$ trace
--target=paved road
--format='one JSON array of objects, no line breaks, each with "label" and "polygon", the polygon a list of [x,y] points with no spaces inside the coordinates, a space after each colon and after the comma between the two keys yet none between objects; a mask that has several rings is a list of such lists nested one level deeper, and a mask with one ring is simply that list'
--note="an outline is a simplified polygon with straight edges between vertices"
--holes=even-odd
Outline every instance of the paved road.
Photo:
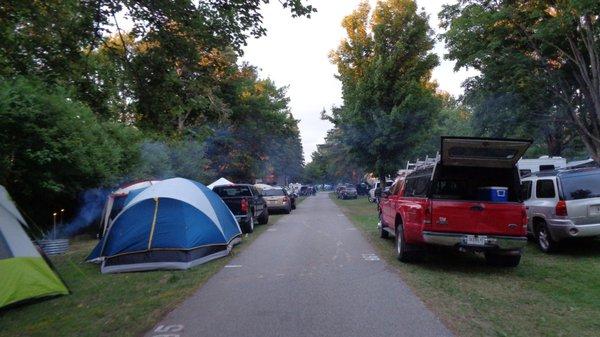
[{"label": "paved road", "polygon": [[375,251],[324,192],[304,200],[292,214],[282,218],[226,267],[210,279],[201,289],[173,311],[146,336],[191,337],[217,336],[238,337],[295,337],[338,336],[349,337],[386,336],[450,336],[452,335],[409,289],[394,271],[375,255]]}]

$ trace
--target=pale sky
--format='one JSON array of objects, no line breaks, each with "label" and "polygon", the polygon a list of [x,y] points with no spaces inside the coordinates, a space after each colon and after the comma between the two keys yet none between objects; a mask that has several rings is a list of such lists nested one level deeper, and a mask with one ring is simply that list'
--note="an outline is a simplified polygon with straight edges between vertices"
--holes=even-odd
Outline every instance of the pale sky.
[{"label": "pale sky", "polygon": [[[306,162],[310,161],[312,152],[316,150],[316,145],[324,142],[325,133],[333,126],[328,122],[320,120],[320,112],[324,109],[330,111],[331,107],[341,105],[341,83],[334,77],[337,68],[329,62],[328,52],[336,48],[345,36],[341,23],[343,17],[351,13],[359,4],[360,0],[314,0],[306,1],[318,9],[311,19],[301,18],[291,18],[289,11],[282,8],[279,2],[275,0],[263,7],[264,26],[268,31],[265,37],[249,40],[242,60],[258,67],[262,77],[269,77],[279,86],[289,86],[288,93],[292,113],[296,119],[300,119],[300,129]],[[474,75],[473,71],[462,70],[456,74],[453,70],[454,63],[442,59],[445,49],[443,43],[438,42],[434,51],[439,55],[441,63],[433,72],[433,79],[438,82],[440,90],[446,91],[455,96],[462,94],[461,84],[468,77]],[[456,1],[417,0],[419,7],[423,7],[429,15],[430,25],[439,32],[437,15],[443,4]]]}]

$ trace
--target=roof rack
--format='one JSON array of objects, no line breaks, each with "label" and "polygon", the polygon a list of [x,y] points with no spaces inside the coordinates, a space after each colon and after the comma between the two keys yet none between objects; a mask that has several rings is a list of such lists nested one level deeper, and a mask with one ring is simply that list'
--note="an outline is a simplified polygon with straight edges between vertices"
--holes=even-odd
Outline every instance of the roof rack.
[{"label": "roof rack", "polygon": [[412,162],[408,161],[406,166],[406,170],[415,170],[430,167],[434,165],[439,161],[440,157],[440,156],[439,152],[437,152],[435,157],[432,157],[426,156],[423,161],[418,158],[415,162],[411,163]]}]

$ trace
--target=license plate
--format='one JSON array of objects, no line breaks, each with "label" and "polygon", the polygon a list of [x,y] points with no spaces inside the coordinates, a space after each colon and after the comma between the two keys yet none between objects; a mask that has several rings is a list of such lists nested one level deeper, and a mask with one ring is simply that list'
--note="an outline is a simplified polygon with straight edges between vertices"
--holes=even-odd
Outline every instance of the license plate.
[{"label": "license plate", "polygon": [[465,240],[467,245],[482,246],[483,246],[486,244],[487,236],[483,236],[467,235]]},{"label": "license plate", "polygon": [[589,207],[589,215],[592,216],[599,216],[600,214],[600,205],[592,205],[590,206]]}]

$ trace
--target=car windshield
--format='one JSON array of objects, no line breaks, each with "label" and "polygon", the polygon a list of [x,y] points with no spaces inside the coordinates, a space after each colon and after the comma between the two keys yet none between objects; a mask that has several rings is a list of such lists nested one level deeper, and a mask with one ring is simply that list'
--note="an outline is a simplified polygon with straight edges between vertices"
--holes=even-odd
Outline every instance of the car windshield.
[{"label": "car windshield", "polygon": [[284,196],[285,194],[283,190],[281,189],[266,189],[262,191],[263,196]]},{"label": "car windshield", "polygon": [[252,196],[250,189],[246,186],[219,186],[221,187],[216,187],[212,190],[216,193],[221,197],[247,197]]},{"label": "car windshield", "polygon": [[600,171],[594,171],[589,173],[563,176],[562,175],[561,180],[563,195],[566,200],[573,200],[600,197]]}]

